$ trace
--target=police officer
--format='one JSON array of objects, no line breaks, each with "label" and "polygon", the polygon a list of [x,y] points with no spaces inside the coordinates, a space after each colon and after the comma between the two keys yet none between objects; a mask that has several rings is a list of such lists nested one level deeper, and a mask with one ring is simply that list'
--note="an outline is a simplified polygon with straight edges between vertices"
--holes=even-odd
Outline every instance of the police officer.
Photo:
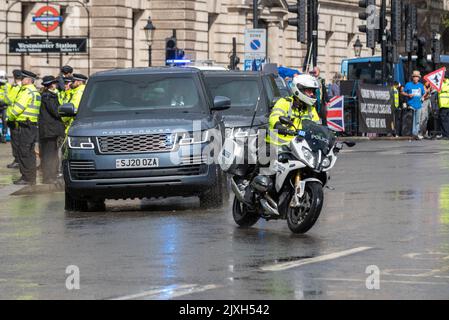
[{"label": "police officer", "polygon": [[[71,86],[73,82],[73,78],[71,77],[64,77],[62,79],[64,86],[63,85],[63,90],[58,90],[58,98],[60,105],[67,103],[71,100],[72,96],[72,91]],[[61,78],[59,78],[58,87],[60,84]]]},{"label": "police officer", "polygon": [[392,88],[393,99],[394,115],[394,127],[395,135],[396,137],[400,135],[401,133],[401,121],[402,111],[400,107],[400,83],[396,81],[395,81]]},{"label": "police officer", "polygon": [[[10,130],[10,134],[12,151],[13,157],[14,159],[12,163],[7,165],[7,168],[12,169],[19,169],[18,154],[18,126],[16,122],[8,118],[8,126]],[[22,82],[23,78],[21,70],[13,70],[13,74],[14,82],[11,87],[8,93],[8,99],[10,103],[8,107],[13,106],[22,88]]]},{"label": "police officer", "polygon": [[17,122],[18,126],[18,158],[20,170],[22,177],[13,183],[17,185],[32,185],[36,184],[36,159],[35,146],[38,135],[38,127],[37,127],[41,103],[41,96],[34,84],[37,75],[29,71],[22,70],[22,88],[14,104],[7,109],[8,118],[13,121]]},{"label": "police officer", "polygon": [[[75,109],[75,113],[77,113],[79,108],[80,103],[85,89],[88,78],[87,76],[80,74],[73,74],[71,88],[72,88],[71,93],[71,99],[67,102],[73,104]],[[63,118],[63,122],[65,123],[66,127],[66,133],[68,133],[68,131],[71,125],[74,120],[74,118]]]},{"label": "police officer", "polygon": [[[293,96],[288,98],[281,98],[276,104],[272,110],[269,120],[269,133],[266,140],[269,143],[279,147],[284,145],[288,145],[294,138],[296,130],[302,128],[302,121],[307,119],[320,124],[320,118],[315,107],[317,100],[316,93],[319,88],[319,84],[315,77],[308,75],[299,75],[293,79],[292,86]],[[285,126],[280,121],[280,117],[286,117],[292,120],[294,125],[286,130]]]},{"label": "police officer", "polygon": [[442,88],[441,92],[438,94],[439,106],[439,112],[441,127],[443,138],[444,139],[449,139],[449,71],[446,71],[445,77]]},{"label": "police officer", "polygon": [[0,142],[2,143],[6,143],[7,127],[7,123],[6,110],[9,104],[8,94],[11,86],[8,82],[6,76],[6,72],[4,71],[0,71],[0,109],[2,124],[2,128],[0,138]]},{"label": "police officer", "polygon": [[65,85],[65,81],[64,83],[65,78],[71,78],[74,70],[71,66],[67,65],[63,66],[60,70],[61,71],[60,76],[58,79],[58,90],[60,91],[64,91]]},{"label": "police officer", "polygon": [[58,151],[59,153],[58,141],[60,137],[64,137],[65,128],[58,111],[59,105],[57,85],[59,80],[52,76],[45,76],[42,81],[43,88],[39,120],[39,141],[43,179],[43,184],[52,184],[56,183],[57,176],[59,165],[59,160]]}]

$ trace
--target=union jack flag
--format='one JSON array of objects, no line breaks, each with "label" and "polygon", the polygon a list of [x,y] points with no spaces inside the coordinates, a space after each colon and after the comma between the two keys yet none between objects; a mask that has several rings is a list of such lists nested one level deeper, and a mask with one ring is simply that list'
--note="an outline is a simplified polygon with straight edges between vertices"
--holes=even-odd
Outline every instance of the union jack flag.
[{"label": "union jack flag", "polygon": [[327,105],[327,123],[329,128],[334,131],[339,132],[345,132],[344,109],[344,96],[337,96],[332,98]]}]

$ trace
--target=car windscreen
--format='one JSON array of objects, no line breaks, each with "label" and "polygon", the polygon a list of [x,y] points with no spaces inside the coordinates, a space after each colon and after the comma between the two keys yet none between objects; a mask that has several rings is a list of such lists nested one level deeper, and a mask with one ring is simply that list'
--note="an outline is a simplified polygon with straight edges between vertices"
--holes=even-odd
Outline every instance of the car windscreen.
[{"label": "car windscreen", "polygon": [[99,78],[90,82],[85,93],[86,96],[80,107],[80,116],[100,116],[106,114],[134,113],[138,114],[149,113],[171,113],[175,114],[184,113],[202,113],[207,111],[206,104],[198,88],[200,87],[199,81],[190,75],[129,75],[125,76],[110,78]]},{"label": "car windscreen", "polygon": [[[247,115],[253,113],[257,104],[258,99],[262,91],[262,83],[260,77],[237,77],[210,75],[205,75],[206,83],[212,97],[219,96],[228,97],[231,101],[231,108],[223,112],[224,115]],[[261,101],[258,109],[260,114],[267,112],[265,97],[261,96]]]}]

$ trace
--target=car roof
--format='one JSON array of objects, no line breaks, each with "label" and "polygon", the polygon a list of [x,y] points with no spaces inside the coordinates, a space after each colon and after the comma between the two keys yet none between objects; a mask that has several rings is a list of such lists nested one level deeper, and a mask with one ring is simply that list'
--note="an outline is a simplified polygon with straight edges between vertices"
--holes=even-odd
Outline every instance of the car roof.
[{"label": "car roof", "polygon": [[136,68],[116,69],[98,72],[93,75],[92,78],[97,77],[108,77],[112,76],[116,77],[134,75],[146,75],[159,74],[157,75],[166,74],[196,74],[200,73],[200,69],[185,67],[181,68],[177,67],[148,67],[146,68]]},{"label": "car roof", "polygon": [[207,75],[216,76],[221,76],[219,77],[226,76],[233,76],[246,77],[244,76],[251,77],[259,77],[264,75],[263,73],[255,71],[202,71],[204,75],[209,76]]}]

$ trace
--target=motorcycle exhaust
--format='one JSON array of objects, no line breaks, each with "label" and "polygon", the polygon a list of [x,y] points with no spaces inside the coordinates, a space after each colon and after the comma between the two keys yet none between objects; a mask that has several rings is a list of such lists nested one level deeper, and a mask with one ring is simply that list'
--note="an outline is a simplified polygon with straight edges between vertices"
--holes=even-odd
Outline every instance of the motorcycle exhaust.
[{"label": "motorcycle exhaust", "polygon": [[267,214],[274,216],[280,216],[276,202],[267,195],[266,194],[266,199],[261,199],[260,202],[262,207]]},{"label": "motorcycle exhaust", "polygon": [[235,179],[230,179],[231,181],[231,188],[237,199],[242,203],[246,205],[251,208],[254,206],[252,204],[247,202],[244,197],[244,192],[241,191],[238,186],[234,180]]}]

